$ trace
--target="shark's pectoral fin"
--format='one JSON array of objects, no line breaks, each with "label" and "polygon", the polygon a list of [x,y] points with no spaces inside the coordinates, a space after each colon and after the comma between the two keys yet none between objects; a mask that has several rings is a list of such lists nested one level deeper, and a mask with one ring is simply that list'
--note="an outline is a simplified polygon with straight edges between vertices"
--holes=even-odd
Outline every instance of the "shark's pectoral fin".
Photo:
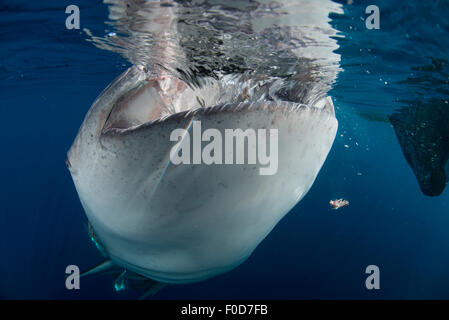
[{"label": "shark's pectoral fin", "polygon": [[89,275],[101,273],[106,272],[113,271],[118,268],[115,264],[108,259],[107,259],[90,269],[82,273],[81,273],[80,277],[88,276]]},{"label": "shark's pectoral fin", "polygon": [[147,290],[139,299],[139,300],[143,300],[147,298],[156,294],[160,290],[167,285],[161,282],[153,281],[149,286]]}]

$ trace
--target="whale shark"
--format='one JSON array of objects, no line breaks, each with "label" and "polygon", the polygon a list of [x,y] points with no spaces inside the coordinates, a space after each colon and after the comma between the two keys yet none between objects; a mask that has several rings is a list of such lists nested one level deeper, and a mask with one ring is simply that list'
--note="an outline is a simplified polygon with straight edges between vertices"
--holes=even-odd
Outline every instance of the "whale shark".
[{"label": "whale shark", "polygon": [[416,177],[421,190],[426,196],[438,196],[442,194],[449,180],[449,128],[447,124],[449,120],[449,108],[446,100],[434,99],[427,101],[416,100],[412,101],[407,101],[407,106],[401,108],[389,117],[406,160],[412,169]]},{"label": "whale shark", "polygon": [[[226,103],[163,115],[160,102],[163,96],[154,79],[147,79],[145,71],[138,67],[131,67],[104,91],[90,109],[68,154],[67,162],[79,196],[96,236],[114,263],[158,281],[176,283],[202,280],[231,269],[244,261],[276,224],[309,190],[331,147],[337,131],[337,123],[332,102],[329,98],[314,106],[285,102],[258,101]],[[185,165],[173,165],[170,161],[170,150],[175,142],[169,140],[170,133],[177,128],[188,128],[193,119],[200,121],[204,128],[214,128],[224,133],[225,129],[278,129],[278,172],[270,176],[259,175],[260,164],[224,165],[193,164]],[[184,102],[184,97],[181,92],[176,98]],[[186,89],[188,93],[192,94],[196,90]]]},{"label": "whale shark", "polygon": [[[243,263],[283,217],[304,197],[314,182],[334,142],[338,126],[332,98],[319,92],[313,84],[320,83],[327,88],[328,82],[323,84],[311,59],[307,58],[299,74],[295,70],[289,77],[294,80],[290,86],[282,85],[279,77],[267,75],[264,70],[258,73],[245,72],[246,68],[229,72],[229,63],[216,67],[219,73],[201,72],[192,82],[187,73],[174,73],[167,67],[135,63],[104,90],[90,108],[68,153],[66,162],[88,220],[91,237],[106,257],[105,261],[90,270],[86,274],[112,269],[119,270],[118,287],[126,279],[147,281],[153,291],[163,284],[191,283],[205,280],[228,271]],[[277,169],[274,174],[260,175],[263,163],[248,161],[250,153],[243,155],[244,161],[232,164],[195,162],[174,164],[170,156],[182,140],[176,141],[169,138],[176,129],[193,135],[192,126],[199,122],[204,132],[211,130],[224,136],[228,130],[247,132],[269,132],[276,129],[276,140],[269,139],[268,149],[277,152]],[[334,48],[330,45],[318,48],[281,51],[294,57],[310,55],[335,58]],[[332,64],[322,70],[319,75],[331,80],[336,76],[338,64]],[[160,29],[173,29],[173,8],[164,6],[163,10],[170,10],[169,20]],[[186,52],[185,48],[177,46],[163,52],[165,57],[180,48]],[[317,9],[312,1],[304,1],[304,8]],[[246,150],[260,146],[251,144],[246,136]],[[328,7],[320,15],[327,19]],[[200,139],[202,151],[207,141]],[[239,152],[235,144],[233,152]],[[319,28],[310,28],[315,33]],[[321,34],[320,41],[327,37]]]}]

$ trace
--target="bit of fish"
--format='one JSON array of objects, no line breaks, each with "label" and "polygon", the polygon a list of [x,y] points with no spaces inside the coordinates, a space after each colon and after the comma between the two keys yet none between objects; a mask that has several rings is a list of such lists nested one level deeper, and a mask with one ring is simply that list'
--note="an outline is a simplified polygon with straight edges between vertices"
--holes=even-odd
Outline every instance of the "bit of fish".
[{"label": "bit of fish", "polygon": [[334,200],[330,200],[329,203],[332,208],[332,209],[336,210],[338,209],[349,205],[349,201],[342,199],[338,199]]}]

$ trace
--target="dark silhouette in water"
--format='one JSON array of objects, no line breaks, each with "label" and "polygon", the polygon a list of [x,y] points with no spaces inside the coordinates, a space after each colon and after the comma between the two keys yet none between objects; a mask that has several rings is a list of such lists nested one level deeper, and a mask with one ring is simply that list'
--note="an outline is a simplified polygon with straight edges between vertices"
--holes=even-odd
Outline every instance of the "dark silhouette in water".
[{"label": "dark silhouette in water", "polygon": [[423,193],[428,196],[438,196],[443,192],[449,179],[449,104],[444,100],[430,100],[427,102],[417,101],[407,101],[408,107],[404,107],[389,117],[394,129],[400,145],[407,161],[413,170]]}]

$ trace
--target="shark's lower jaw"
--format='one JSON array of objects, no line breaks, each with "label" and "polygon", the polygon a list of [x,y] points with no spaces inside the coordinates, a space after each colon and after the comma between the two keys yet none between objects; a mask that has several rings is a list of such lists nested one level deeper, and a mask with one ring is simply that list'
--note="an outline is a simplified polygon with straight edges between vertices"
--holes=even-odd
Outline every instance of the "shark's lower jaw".
[{"label": "shark's lower jaw", "polygon": [[[305,195],[313,183],[333,143],[338,126],[330,98],[312,107],[289,102],[267,101],[224,103],[211,108],[206,106],[160,116],[162,108],[148,98],[163,95],[154,87],[145,87],[146,93],[136,94],[145,80],[132,69],[112,85],[100,96],[89,111],[69,154],[72,176],[85,211],[98,239],[113,262],[124,268],[158,281],[169,283],[181,283],[201,281],[234,268],[245,260],[285,214]],[[170,136],[176,129],[184,129],[193,137],[193,123],[201,123],[202,134],[211,128],[225,138],[227,130],[277,132],[277,141],[270,141],[266,150],[276,150],[276,170],[271,174],[259,174],[266,164],[249,161],[251,155],[246,152],[241,163],[218,164],[207,164],[201,161],[173,164],[171,152],[178,141],[171,141]],[[133,92],[137,103],[133,103],[128,92]],[[145,101],[154,107],[149,111],[145,109]],[[254,143],[253,148],[261,146]]]}]

